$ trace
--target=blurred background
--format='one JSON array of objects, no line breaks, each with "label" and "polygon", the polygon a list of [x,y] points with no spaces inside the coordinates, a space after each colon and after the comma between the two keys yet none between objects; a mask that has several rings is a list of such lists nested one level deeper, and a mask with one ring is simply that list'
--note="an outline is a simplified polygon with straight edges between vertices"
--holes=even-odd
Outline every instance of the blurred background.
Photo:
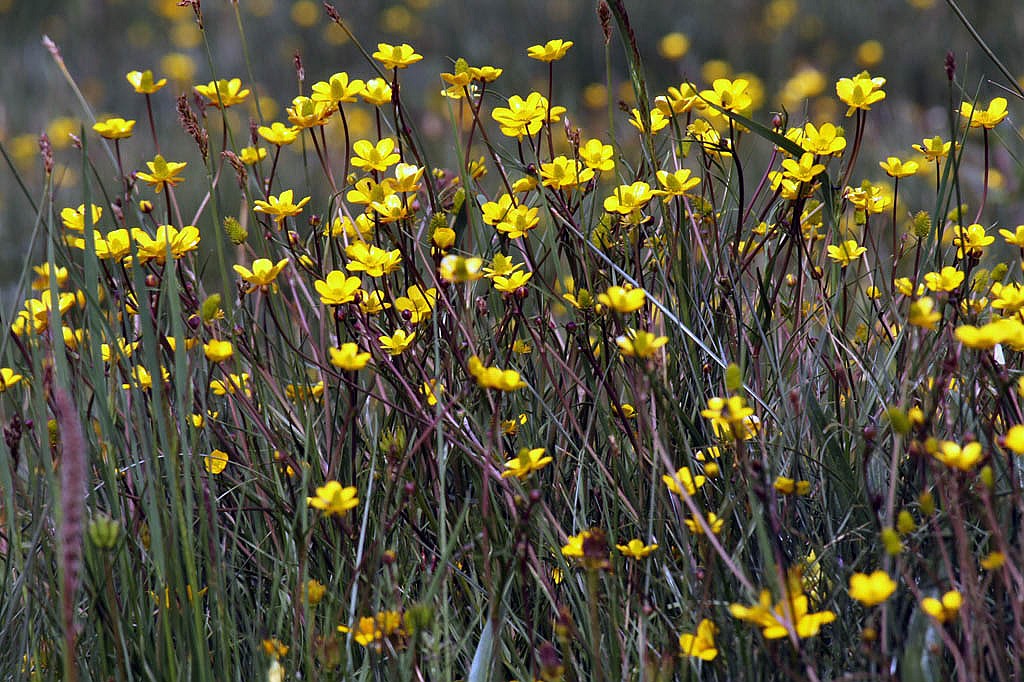
[{"label": "blurred background", "polygon": [[[299,91],[294,55],[301,55],[308,93],[311,84],[343,69],[356,78],[369,78],[373,72],[344,32],[328,20],[319,1],[241,0],[237,3],[208,0],[202,5],[211,48],[209,58],[191,9],[171,0],[0,0],[0,140],[34,200],[41,196],[43,174],[38,151],[39,134],[46,131],[57,153],[55,208],[81,203],[81,161],[69,137],[93,123],[40,40],[47,34],[60,49],[69,70],[98,118],[113,115],[139,120],[135,136],[121,144],[127,168],[138,170],[155,154],[146,126],[145,102],[125,81],[127,71],[151,69],[171,83],[152,98],[165,157],[190,162],[192,189],[201,195],[200,159],[194,145],[176,123],[175,96],[211,79],[211,59],[220,78],[237,76],[259,96],[264,121],[286,120],[283,109]],[[887,102],[873,110],[862,172],[873,179],[885,178],[875,162],[889,155],[912,157],[911,145],[938,133],[949,139],[949,102],[976,95],[985,102],[1001,93],[1010,98],[1011,122],[1019,109],[1004,80],[943,0],[879,0],[859,3],[813,0],[691,0],[628,3],[645,63],[651,96],[688,79],[704,87],[716,77],[748,74],[764,97],[755,117],[766,122],[773,111],[788,110],[791,123],[846,120],[833,92],[835,80],[865,69],[887,78]],[[450,159],[453,133],[438,74],[462,56],[472,65],[488,64],[506,69],[493,89],[504,96],[546,89],[547,68],[525,57],[526,47],[558,37],[576,41],[567,58],[556,64],[554,103],[568,107],[570,120],[588,136],[609,137],[609,101],[613,106],[617,132],[629,134],[619,103],[632,107],[634,99],[617,31],[609,48],[612,87],[606,86],[606,49],[593,2],[582,0],[533,0],[515,3],[490,0],[362,0],[335,3],[352,31],[371,52],[378,41],[411,43],[426,59],[402,73],[404,101],[414,106],[420,131],[439,165]],[[1018,36],[1024,35],[1024,4],[974,0],[962,7],[1013,74],[1024,74]],[[0,270],[8,272],[32,256],[24,249],[35,216],[10,167],[0,166],[0,237],[19,247],[0,252]],[[994,160],[992,203],[1001,221],[1024,220],[1014,202],[1020,166],[1009,153]],[[354,104],[348,114],[355,136],[371,134],[373,109]],[[247,106],[228,110],[235,131],[243,132],[257,111],[252,97]],[[92,149],[100,179],[113,181],[115,174],[109,160]],[[957,60],[956,81],[951,92],[943,63],[950,50]],[[1003,137],[1019,138],[1017,122],[998,131]],[[295,144],[287,153],[298,156],[302,149]],[[188,181],[178,192],[187,198]],[[246,64],[242,31],[250,58]]]}]

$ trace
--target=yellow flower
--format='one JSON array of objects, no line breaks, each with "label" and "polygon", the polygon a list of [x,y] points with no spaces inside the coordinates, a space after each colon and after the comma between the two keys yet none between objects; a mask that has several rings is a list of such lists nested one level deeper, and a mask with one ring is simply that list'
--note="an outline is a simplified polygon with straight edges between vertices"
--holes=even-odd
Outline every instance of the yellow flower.
[{"label": "yellow flower", "polygon": [[954,590],[950,590],[942,595],[941,600],[933,597],[927,597],[921,600],[920,604],[923,611],[940,623],[944,624],[956,618],[962,605],[962,597],[960,593]]},{"label": "yellow flower", "polygon": [[251,272],[248,268],[236,263],[233,268],[249,286],[245,292],[249,293],[259,288],[273,285],[276,278],[289,262],[287,258],[282,259],[276,263],[266,258],[259,258],[253,262]]},{"label": "yellow flower", "polygon": [[539,208],[535,207],[531,208],[521,204],[509,209],[502,220],[494,226],[496,230],[504,234],[510,239],[517,239],[523,236],[530,230],[534,229],[539,223]]},{"label": "yellow flower", "polygon": [[555,157],[551,162],[541,164],[540,171],[543,185],[556,190],[563,189],[569,189],[585,183],[594,178],[594,172],[591,168],[585,167],[581,161],[574,159],[570,159],[563,155]]},{"label": "yellow flower", "polygon": [[632,539],[625,545],[616,545],[616,548],[625,556],[637,560],[644,559],[658,549],[659,544],[652,544],[648,545],[639,539]]},{"label": "yellow flower", "polygon": [[395,307],[403,317],[413,324],[417,324],[430,317],[437,298],[437,289],[433,287],[424,290],[416,284],[407,288],[407,295],[395,299]]},{"label": "yellow flower", "polygon": [[298,96],[292,99],[291,106],[286,108],[286,112],[289,122],[301,130],[325,125],[330,116],[334,113],[333,105],[324,101],[316,101],[306,96]]},{"label": "yellow flower", "polygon": [[929,272],[924,275],[924,282],[926,287],[933,292],[952,292],[959,288],[963,282],[965,277],[965,273],[952,266],[944,266],[940,272]]},{"label": "yellow flower", "polygon": [[[495,107],[491,113],[492,118],[498,123],[503,134],[509,137],[522,137],[536,134],[549,117],[549,104],[547,98],[537,92],[532,92],[524,99],[518,95],[512,95],[508,101],[508,107]],[[554,109],[565,110],[561,106]]]},{"label": "yellow flower", "polygon": [[887,600],[896,590],[897,585],[885,571],[877,570],[871,574],[855,573],[849,578],[849,593],[852,598],[869,607],[877,605]]},{"label": "yellow flower", "polygon": [[801,157],[799,161],[792,159],[784,159],[782,162],[783,172],[786,177],[798,182],[811,182],[814,178],[825,170],[825,164],[815,163],[815,155],[809,152],[805,152]]},{"label": "yellow flower", "polygon": [[[153,379],[150,372],[143,365],[135,365],[129,376],[129,382],[122,384],[122,388],[126,390],[137,388],[144,390],[152,389]],[[162,383],[167,383],[170,379],[170,375],[167,369],[161,366],[160,371]]]},{"label": "yellow flower", "polygon": [[363,91],[365,84],[363,80],[355,79],[351,80],[346,72],[340,72],[332,75],[328,81],[315,83],[312,87],[312,94],[311,99],[316,102],[326,102],[334,105],[345,102],[356,102],[359,94]]},{"label": "yellow flower", "polygon": [[329,348],[330,360],[331,364],[346,371],[357,371],[363,369],[368,363],[371,356],[369,352],[361,352],[357,344],[353,342],[347,342],[336,348]]},{"label": "yellow flower", "polygon": [[278,146],[288,145],[295,141],[300,133],[300,129],[294,126],[287,126],[280,122],[273,122],[270,127],[266,126],[259,126],[257,130],[259,136],[271,144]]},{"label": "yellow flower", "polygon": [[574,44],[573,41],[567,41],[560,39],[553,39],[542,45],[534,45],[528,48],[527,53],[530,58],[549,63],[555,61],[562,59]]},{"label": "yellow flower", "polygon": [[762,628],[762,634],[767,639],[780,639],[788,635],[791,628],[800,639],[816,636],[823,625],[833,622],[836,616],[831,610],[814,613],[808,612],[808,597],[804,594],[797,594],[781,600],[772,607],[771,595],[768,590],[762,590],[758,603],[750,607],[732,603],[729,608],[731,615],[736,618],[753,624]]},{"label": "yellow flower", "polygon": [[936,324],[942,319],[942,315],[939,311],[934,310],[935,302],[931,297],[924,296],[910,303],[908,322],[912,325],[928,330],[935,330]]},{"label": "yellow flower", "polygon": [[992,551],[980,560],[980,565],[983,569],[992,571],[1001,568],[1005,563],[1006,557],[1002,552],[996,551]]},{"label": "yellow flower", "polygon": [[898,179],[915,175],[919,168],[919,164],[914,161],[902,161],[897,157],[889,156],[885,162],[879,162],[879,166],[891,177]]},{"label": "yellow flower", "polygon": [[796,495],[800,496],[807,495],[810,491],[811,485],[809,481],[803,480],[797,481],[791,478],[779,476],[773,481],[773,488],[782,495]]},{"label": "yellow flower", "polygon": [[23,378],[23,376],[14,372],[11,368],[4,367],[0,369],[0,393],[6,392],[6,390],[20,382]]},{"label": "yellow flower", "polygon": [[469,358],[467,365],[470,375],[474,377],[478,385],[483,388],[487,388],[509,392],[517,390],[526,386],[520,375],[517,371],[510,369],[503,370],[497,367],[485,367],[479,357],[474,355]]},{"label": "yellow flower", "polygon": [[[63,226],[67,229],[79,232],[83,232],[86,224],[85,205],[81,204],[75,209],[68,207],[62,209],[60,215]],[[101,205],[90,204],[91,212],[92,225],[95,226],[103,215],[103,209]]]},{"label": "yellow flower", "polygon": [[579,157],[587,167],[595,171],[606,171],[611,170],[615,167],[614,154],[614,148],[610,145],[604,144],[600,139],[590,139],[580,145],[578,152]]},{"label": "yellow flower", "polygon": [[676,471],[673,475],[663,475],[662,479],[665,484],[671,493],[682,496],[684,491],[691,496],[695,494],[697,489],[703,486],[707,480],[705,476],[701,475],[694,476],[691,472],[689,468],[684,466]]},{"label": "yellow flower", "polygon": [[495,289],[500,292],[510,294],[525,286],[531,278],[533,274],[532,272],[517,271],[505,276],[497,276],[491,279]]},{"label": "yellow flower", "polygon": [[105,138],[113,140],[129,138],[132,134],[136,120],[127,120],[117,117],[112,117],[93,125],[93,130]]},{"label": "yellow flower", "polygon": [[721,115],[721,110],[739,113],[744,112],[750,108],[753,103],[753,97],[747,92],[751,82],[743,77],[732,80],[725,78],[718,78],[713,81],[711,90],[702,90],[700,95],[706,102],[712,104],[708,107],[707,115],[714,117]]},{"label": "yellow flower", "polygon": [[799,133],[797,142],[805,151],[822,156],[840,154],[846,147],[846,140],[841,129],[830,123],[826,122],[819,128],[815,127],[813,123],[807,122],[802,130],[796,129]]},{"label": "yellow flower", "polygon": [[700,111],[707,109],[707,103],[702,100],[694,84],[685,82],[678,87],[668,87],[666,95],[655,97],[655,106],[665,117],[688,112],[693,110]]},{"label": "yellow flower", "polygon": [[653,135],[665,128],[669,124],[669,120],[660,109],[651,110],[646,116],[637,109],[633,108],[630,113],[629,124],[641,132],[648,132]]},{"label": "yellow flower", "polygon": [[438,268],[441,279],[450,282],[462,282],[475,281],[483,276],[482,268],[483,264],[482,258],[476,257],[465,257],[453,254],[442,257]]},{"label": "yellow flower", "polygon": [[714,642],[714,637],[718,630],[717,626],[709,619],[702,619],[698,625],[695,633],[681,633],[678,639],[681,655],[708,661],[714,660],[719,654]]},{"label": "yellow flower", "polygon": [[378,61],[387,69],[403,69],[423,59],[423,56],[415,52],[414,48],[410,45],[405,43],[396,46],[381,42],[383,43],[378,43],[378,50],[372,54],[372,57]]},{"label": "yellow flower", "polygon": [[397,249],[389,251],[360,241],[350,244],[346,249],[346,254],[351,260],[346,265],[346,270],[354,272],[361,271],[372,277],[381,277],[398,269],[401,262],[401,252]]},{"label": "yellow flower", "polygon": [[691,170],[683,168],[672,172],[664,170],[657,171],[656,176],[663,189],[654,191],[653,193],[666,196],[666,202],[670,196],[683,196],[700,183],[702,179],[695,177],[691,177]]},{"label": "yellow flower", "polygon": [[[719,534],[724,525],[724,519],[718,516],[713,512],[708,512],[706,516],[706,522],[712,533],[716,535]],[[691,534],[700,535],[704,534],[704,529],[696,518],[688,518],[683,521]]]},{"label": "yellow flower", "polygon": [[332,480],[317,488],[315,497],[307,497],[307,504],[311,507],[321,510],[328,516],[337,515],[342,516],[358,505],[357,489],[353,486],[344,487],[336,481]]},{"label": "yellow flower", "polygon": [[872,77],[865,71],[851,78],[842,78],[836,84],[836,94],[842,102],[848,105],[846,116],[851,116],[855,110],[870,110],[872,105],[885,99],[886,94],[881,88],[886,84],[886,79],[882,77]]},{"label": "yellow flower", "polygon": [[214,106],[218,108],[229,107],[244,102],[250,93],[250,89],[243,89],[240,78],[233,78],[229,80],[223,79],[212,81],[205,85],[198,85],[194,87],[194,91],[206,98]]},{"label": "yellow flower", "polygon": [[224,380],[216,379],[210,381],[210,389],[213,394],[220,396],[240,392],[247,397],[251,396],[251,391],[249,387],[249,381],[250,377],[248,373],[237,374],[229,372]]},{"label": "yellow flower", "polygon": [[376,171],[383,172],[400,160],[400,155],[395,151],[396,143],[393,138],[383,138],[375,144],[368,140],[358,140],[353,145],[354,155],[351,160],[352,166],[369,171]]},{"label": "yellow flower", "polygon": [[626,288],[619,286],[610,286],[605,292],[598,295],[599,302],[605,306],[619,313],[626,314],[639,310],[644,304],[646,295],[643,289],[635,288]]},{"label": "yellow flower", "polygon": [[274,222],[280,224],[286,217],[298,215],[302,211],[302,207],[310,201],[310,197],[306,197],[300,200],[297,204],[293,203],[293,190],[288,189],[282,192],[277,196],[269,195],[267,201],[259,200],[255,201],[254,211],[269,215],[273,218]]},{"label": "yellow flower", "polygon": [[132,230],[131,236],[136,243],[139,260],[143,263],[154,261],[161,264],[165,262],[168,249],[174,259],[178,259],[186,254],[197,250],[201,238],[197,227],[189,225],[184,227],[180,230],[170,225],[158,225],[155,237],[151,237],[141,229],[136,228]]},{"label": "yellow flower", "polygon": [[267,150],[261,147],[248,146],[240,150],[239,157],[243,164],[249,165],[253,165],[266,158],[267,154]]},{"label": "yellow flower", "polygon": [[838,245],[831,245],[827,247],[828,257],[838,264],[843,268],[849,266],[851,262],[857,259],[868,250],[864,247],[860,246],[854,239],[844,241]]},{"label": "yellow flower", "polygon": [[914,149],[925,156],[928,161],[938,162],[944,159],[948,154],[952,146],[953,142],[944,142],[940,136],[937,135],[932,138],[925,138],[920,145],[916,144],[912,145]]},{"label": "yellow flower", "polygon": [[622,355],[628,357],[634,357],[644,359],[653,357],[668,341],[667,336],[657,336],[653,333],[642,330],[635,330],[629,329],[626,334],[616,337],[615,341]]},{"label": "yellow flower", "polygon": [[747,406],[745,399],[741,396],[731,396],[727,398],[713,397],[708,399],[706,409],[702,410],[701,415],[710,421],[717,432],[721,429],[728,434],[734,428],[742,429],[749,418],[753,416],[753,409]]},{"label": "yellow flower", "polygon": [[316,579],[308,579],[306,586],[306,595],[310,606],[316,606],[321,602],[326,593],[327,587]]},{"label": "yellow flower", "polygon": [[980,258],[983,254],[985,248],[993,243],[995,238],[986,234],[985,227],[976,223],[965,227],[956,225],[953,229],[954,236],[953,244],[958,247],[957,257],[962,259],[967,257]]},{"label": "yellow flower", "polygon": [[223,472],[229,461],[227,453],[218,449],[213,449],[209,455],[204,456],[204,466],[207,472],[213,475],[217,475]]},{"label": "yellow flower", "polygon": [[221,362],[231,358],[233,355],[233,347],[230,341],[224,340],[212,339],[204,345],[204,353],[207,359],[213,362]]},{"label": "yellow flower", "polygon": [[387,81],[381,78],[375,78],[366,81],[363,91],[360,94],[364,101],[375,106],[380,106],[390,103],[392,99],[392,90]]},{"label": "yellow flower", "polygon": [[422,383],[420,387],[420,393],[426,397],[427,403],[430,406],[434,406],[437,404],[439,396],[444,392],[444,386],[438,383],[438,379],[430,379]]},{"label": "yellow flower", "polygon": [[962,447],[957,443],[950,441],[939,441],[931,437],[925,442],[926,449],[935,459],[949,467],[967,472],[973,469],[984,457],[984,453],[981,444],[976,441],[967,444]]},{"label": "yellow flower", "polygon": [[505,471],[502,472],[502,478],[515,477],[521,480],[526,479],[530,474],[543,468],[553,461],[553,457],[545,455],[545,448],[534,448],[532,449],[522,448],[516,457],[504,463]]},{"label": "yellow flower", "polygon": [[616,188],[611,196],[604,199],[603,206],[606,212],[637,216],[640,212],[655,195],[648,183],[641,181],[637,181],[629,185],[621,185]]},{"label": "yellow flower", "polygon": [[158,81],[154,81],[154,77],[151,70],[143,71],[132,71],[126,74],[126,79],[132,86],[137,94],[153,94],[165,86],[167,82],[167,78],[162,78]]},{"label": "yellow flower", "polygon": [[415,332],[409,334],[402,330],[397,330],[390,336],[382,335],[378,337],[382,348],[390,355],[395,356],[402,354],[409,346],[416,336]]},{"label": "yellow flower", "polygon": [[158,153],[151,162],[145,162],[150,169],[150,173],[137,172],[136,177],[150,185],[154,186],[156,193],[160,193],[165,187],[174,187],[185,179],[178,176],[188,162],[168,162]]},{"label": "yellow flower", "polygon": [[966,102],[961,103],[959,112],[961,117],[968,120],[970,128],[979,128],[992,129],[1008,116],[1007,105],[1007,100],[1001,96],[991,99],[988,109],[977,108],[972,103]]}]

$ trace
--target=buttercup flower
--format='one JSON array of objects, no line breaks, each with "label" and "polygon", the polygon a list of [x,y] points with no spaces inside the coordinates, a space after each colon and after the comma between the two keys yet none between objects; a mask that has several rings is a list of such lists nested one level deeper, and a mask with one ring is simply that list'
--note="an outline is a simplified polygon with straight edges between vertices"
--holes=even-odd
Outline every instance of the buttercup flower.
[{"label": "buttercup flower", "polygon": [[194,87],[195,91],[207,99],[214,106],[218,108],[230,107],[245,101],[250,94],[250,90],[242,87],[240,78],[233,78],[229,80],[225,79],[211,81],[205,85],[198,85]]},{"label": "buttercup flower", "polygon": [[836,94],[842,102],[848,105],[846,116],[851,116],[855,110],[870,110],[872,105],[885,99],[886,95],[885,91],[881,89],[886,83],[886,79],[882,77],[872,77],[865,71],[852,78],[842,78],[836,84]]},{"label": "buttercup flower", "polygon": [[620,553],[627,557],[637,560],[644,559],[658,549],[659,545],[655,543],[650,545],[646,544],[640,539],[632,539],[625,545],[615,545]]},{"label": "buttercup flower", "polygon": [[940,623],[944,624],[951,621],[956,618],[962,605],[962,595],[953,589],[943,594],[940,599],[932,597],[927,597],[921,600],[920,604],[923,611]]},{"label": "buttercup flower", "polygon": [[342,516],[358,505],[357,489],[353,486],[344,487],[336,481],[329,481],[317,488],[315,497],[307,497],[307,502],[309,506],[323,511],[328,516],[336,515]]},{"label": "buttercup flower", "polygon": [[165,86],[167,82],[167,78],[162,78],[158,81],[154,81],[154,77],[151,70],[143,71],[132,71],[126,74],[126,79],[132,86],[137,94],[151,94],[155,93]]},{"label": "buttercup flower", "polygon": [[174,187],[185,179],[179,176],[188,162],[167,162],[162,155],[157,154],[152,161],[146,162],[150,172],[137,172],[136,177],[148,184],[152,185],[158,194],[166,187]]},{"label": "buttercup flower", "polygon": [[368,363],[371,356],[369,352],[362,352],[356,343],[352,342],[347,342],[336,348],[329,348],[330,360],[331,364],[346,371],[357,371],[363,369]]},{"label": "buttercup flower", "polygon": [[410,45],[405,43],[396,46],[381,42],[383,43],[378,43],[378,50],[371,55],[387,69],[403,69],[423,59],[423,56],[415,52],[414,48]]},{"label": "buttercup flower", "polygon": [[967,120],[971,128],[979,128],[992,129],[1008,116],[1007,101],[1004,97],[996,97],[991,100],[988,109],[977,108],[974,104],[965,101],[961,103],[959,111],[961,117]]},{"label": "buttercup flower", "polygon": [[93,130],[106,139],[116,140],[131,137],[136,120],[127,120],[117,117],[112,117],[93,125]]},{"label": "buttercup flower", "polygon": [[286,218],[290,216],[295,216],[301,213],[303,206],[310,201],[310,197],[305,197],[297,203],[293,203],[293,190],[288,189],[282,192],[277,196],[269,195],[266,201],[262,200],[255,200],[255,204],[254,211],[269,215],[273,218],[274,222],[279,224]]},{"label": "buttercup flower", "polygon": [[681,655],[708,661],[714,660],[719,655],[713,638],[718,631],[717,626],[709,619],[702,619],[698,625],[695,633],[684,633],[679,636],[678,641]]},{"label": "buttercup flower", "polygon": [[294,126],[287,126],[280,122],[274,122],[269,126],[259,126],[257,130],[258,134],[266,141],[277,146],[282,146],[289,145],[297,139],[300,129]]},{"label": "buttercup flower", "polygon": [[502,472],[502,478],[515,477],[521,480],[526,479],[530,474],[543,468],[553,461],[553,457],[545,455],[545,448],[534,448],[532,449],[522,448],[516,457],[504,463],[505,471]]},{"label": "buttercup flower", "polygon": [[527,53],[530,58],[545,62],[552,62],[562,59],[574,44],[573,41],[567,41],[560,39],[553,39],[542,45],[534,45],[528,48]]},{"label": "buttercup flower", "polygon": [[261,287],[273,286],[276,278],[289,262],[287,258],[282,259],[276,263],[268,259],[260,258],[253,262],[251,271],[247,268],[237,263],[232,268],[250,285],[246,290],[247,294]]},{"label": "buttercup flower", "polygon": [[869,607],[877,605],[887,600],[895,591],[897,585],[884,571],[878,570],[871,574],[855,573],[849,578],[849,593],[852,598]]}]

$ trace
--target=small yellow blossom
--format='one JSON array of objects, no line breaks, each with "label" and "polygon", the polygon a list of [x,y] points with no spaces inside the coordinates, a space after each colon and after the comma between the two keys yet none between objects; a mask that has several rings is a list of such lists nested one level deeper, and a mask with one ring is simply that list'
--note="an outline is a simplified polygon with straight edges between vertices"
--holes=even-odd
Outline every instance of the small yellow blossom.
[{"label": "small yellow blossom", "polygon": [[402,354],[410,345],[416,336],[415,332],[410,334],[402,330],[396,330],[391,336],[383,335],[378,337],[382,349],[392,356],[397,356]]},{"label": "small yellow blossom", "polygon": [[317,488],[315,497],[307,497],[307,502],[309,506],[323,511],[327,516],[336,515],[343,516],[350,510],[358,506],[359,500],[357,496],[357,489],[353,486],[344,487],[336,481],[329,481]]},{"label": "small yellow blossom", "polygon": [[342,343],[339,348],[329,347],[330,360],[331,364],[346,371],[357,371],[365,368],[369,361],[371,356],[370,352],[361,352],[357,344],[353,342]]},{"label": "small yellow blossom", "polygon": [[293,203],[293,190],[283,190],[278,196],[269,195],[266,201],[260,200],[255,201],[254,211],[266,214],[272,217],[275,223],[279,224],[286,218],[290,216],[295,216],[301,213],[303,206],[310,201],[310,197],[305,197],[297,203]]},{"label": "small yellow blossom", "polygon": [[0,368],[0,393],[6,392],[11,387],[22,381],[23,375],[15,373],[11,368],[5,367]]},{"label": "small yellow blossom", "polygon": [[620,286],[610,286],[605,292],[598,295],[599,302],[605,306],[619,313],[626,314],[637,311],[643,306],[646,299],[646,295],[643,289],[635,288],[627,288]]},{"label": "small yellow blossom", "polygon": [[713,637],[718,633],[718,627],[709,619],[702,619],[698,624],[695,633],[683,633],[679,635],[678,642],[681,655],[706,661],[712,661],[717,657],[718,653]]},{"label": "small yellow blossom", "polygon": [[626,545],[615,545],[620,553],[627,557],[637,560],[644,559],[658,549],[659,545],[655,543],[648,545],[643,540],[637,539],[630,539]]},{"label": "small yellow blossom", "polygon": [[542,45],[534,45],[528,48],[527,53],[528,57],[544,62],[552,62],[562,59],[574,44],[573,41],[568,41],[560,39],[553,39]]},{"label": "small yellow blossom", "polygon": [[387,69],[403,69],[422,60],[423,56],[415,52],[415,50],[411,45],[404,43],[398,46],[382,42],[378,44],[378,50],[372,54],[372,57],[378,61]]},{"label": "small yellow blossom", "polygon": [[136,120],[127,120],[117,117],[112,117],[93,125],[93,130],[106,139],[116,140],[131,137]]},{"label": "small yellow blossom", "polygon": [[187,164],[186,162],[167,162],[162,155],[157,154],[152,161],[146,162],[150,172],[137,172],[135,177],[153,186],[158,195],[165,187],[174,187],[185,179],[180,177],[181,172]]},{"label": "small yellow blossom", "polygon": [[897,585],[887,573],[879,569],[870,574],[854,573],[849,580],[849,593],[852,598],[869,607],[877,605],[885,601],[895,592]]},{"label": "small yellow blossom", "polygon": [[933,597],[927,597],[921,600],[920,604],[923,611],[940,623],[944,624],[951,621],[956,618],[962,605],[962,596],[958,591],[950,590],[943,594],[939,600]]},{"label": "small yellow blossom", "polygon": [[262,287],[273,286],[276,278],[289,262],[287,258],[282,259],[276,263],[266,258],[259,258],[253,262],[251,272],[248,268],[236,263],[233,268],[249,286],[245,292],[249,293]]},{"label": "small yellow blossom", "polygon": [[553,461],[553,457],[545,455],[545,448],[535,448],[531,449],[521,448],[516,457],[503,463],[506,470],[502,472],[502,478],[515,477],[523,481],[534,472],[543,468]]},{"label": "small yellow blossom", "polygon": [[843,268],[848,266],[867,251],[866,247],[860,246],[855,240],[851,239],[843,242],[838,245],[831,245],[827,247],[828,257]]},{"label": "small yellow blossom", "polygon": [[222,79],[216,81],[211,81],[205,85],[198,85],[194,87],[195,92],[203,96],[214,106],[218,108],[230,107],[245,101],[251,92],[248,88],[243,88],[240,78]]},{"label": "small yellow blossom", "polygon": [[996,97],[991,100],[988,109],[977,108],[974,104],[965,101],[961,103],[959,111],[961,117],[968,120],[970,128],[977,128],[992,129],[1008,116],[1007,103],[1006,98]]},{"label": "small yellow blossom", "polygon": [[204,353],[207,359],[213,362],[222,362],[232,357],[233,353],[233,347],[230,341],[224,340],[212,339],[204,345]]},{"label": "small yellow blossom", "polygon": [[166,85],[168,79],[162,78],[155,82],[152,70],[146,70],[144,71],[131,71],[126,74],[126,79],[132,86],[136,93],[143,94],[154,94]]},{"label": "small yellow blossom", "polygon": [[882,77],[872,77],[865,71],[851,78],[841,78],[836,84],[836,94],[842,102],[848,105],[846,116],[851,116],[855,110],[870,110],[872,105],[885,99],[886,95],[885,91],[881,89],[886,83],[886,79]]},{"label": "small yellow blossom", "polygon": [[218,449],[213,449],[209,455],[204,455],[204,466],[207,472],[213,475],[217,475],[223,472],[229,462],[229,458],[227,453]]},{"label": "small yellow blossom", "polygon": [[676,471],[673,475],[663,475],[662,479],[670,492],[677,495],[682,496],[685,489],[686,494],[691,496],[695,494],[697,489],[703,486],[707,480],[705,476],[701,475],[694,476],[691,472],[689,468],[684,466]]}]

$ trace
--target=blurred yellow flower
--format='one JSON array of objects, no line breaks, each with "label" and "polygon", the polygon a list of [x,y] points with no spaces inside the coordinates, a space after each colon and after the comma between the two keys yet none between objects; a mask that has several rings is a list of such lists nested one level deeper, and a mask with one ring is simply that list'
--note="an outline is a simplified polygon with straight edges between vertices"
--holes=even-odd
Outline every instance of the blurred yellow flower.
[{"label": "blurred yellow flower", "polygon": [[562,59],[574,44],[573,41],[567,41],[560,39],[553,39],[542,45],[534,45],[529,47],[527,51],[528,57],[544,62],[548,63]]},{"label": "blurred yellow flower", "polygon": [[869,607],[877,605],[885,601],[895,592],[897,585],[887,573],[879,569],[870,574],[854,573],[849,580],[849,593],[852,598]]},{"label": "blurred yellow flower", "polygon": [[309,506],[323,511],[328,516],[337,515],[342,516],[358,505],[357,489],[353,486],[344,487],[336,481],[332,480],[317,488],[315,497],[307,497],[307,502]]}]

